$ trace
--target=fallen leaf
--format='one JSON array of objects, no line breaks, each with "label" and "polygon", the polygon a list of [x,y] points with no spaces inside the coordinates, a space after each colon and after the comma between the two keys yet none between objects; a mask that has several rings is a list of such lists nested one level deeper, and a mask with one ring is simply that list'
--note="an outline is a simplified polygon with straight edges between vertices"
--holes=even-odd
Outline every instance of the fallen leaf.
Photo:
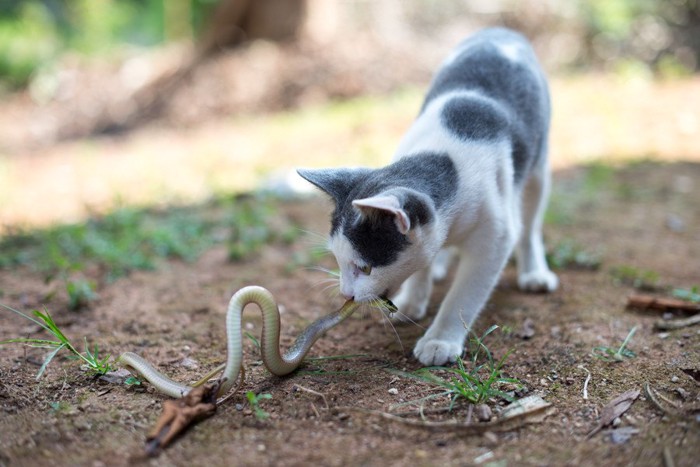
[{"label": "fallen leaf", "polygon": [[155,456],[176,437],[192,424],[213,414],[217,408],[216,398],[221,382],[219,382],[194,388],[182,398],[166,400],[163,404],[163,412],[153,428],[147,438],[146,451],[149,456]]},{"label": "fallen leaf", "polygon": [[599,422],[599,423],[592,431],[588,433],[587,438],[591,437],[601,430],[604,427],[610,424],[618,417],[628,410],[640,394],[640,390],[629,390],[616,397],[612,400],[603,408]]},{"label": "fallen leaf", "polygon": [[523,416],[533,413],[550,406],[551,404],[545,401],[539,395],[530,395],[514,402],[505,407],[501,413],[499,419],[505,419]]}]

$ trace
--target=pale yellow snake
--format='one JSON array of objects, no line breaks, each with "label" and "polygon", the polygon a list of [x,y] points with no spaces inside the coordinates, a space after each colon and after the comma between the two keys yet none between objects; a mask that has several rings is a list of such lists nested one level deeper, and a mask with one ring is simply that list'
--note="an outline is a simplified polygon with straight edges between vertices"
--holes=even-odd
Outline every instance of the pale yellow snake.
[{"label": "pale yellow snake", "polygon": [[[279,348],[280,326],[280,316],[277,304],[272,294],[263,287],[249,286],[241,289],[233,295],[229,303],[226,318],[227,348],[228,359],[221,377],[221,384],[217,396],[221,396],[231,389],[241,373],[242,361],[242,346],[241,315],[246,305],[252,303],[257,304],[262,313],[263,325],[260,344],[263,362],[270,372],[280,376],[288,374],[297,369],[312,346],[325,332],[351,316],[361,304],[353,301],[349,300],[338,310],[315,321],[302,332],[282,357]],[[158,391],[175,398],[181,397],[190,391],[192,387],[172,380],[158,371],[142,357],[132,352],[126,352],[119,357],[118,362],[133,369],[154,386]],[[384,299],[384,306],[391,311],[395,308],[390,301]]]}]

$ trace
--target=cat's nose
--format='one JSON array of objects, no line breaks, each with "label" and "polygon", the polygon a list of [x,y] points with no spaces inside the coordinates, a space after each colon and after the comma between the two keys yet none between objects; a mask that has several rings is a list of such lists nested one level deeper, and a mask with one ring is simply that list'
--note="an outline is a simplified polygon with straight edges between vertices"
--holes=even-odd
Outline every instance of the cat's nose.
[{"label": "cat's nose", "polygon": [[346,300],[353,300],[354,298],[354,296],[350,294],[341,292],[342,297]]}]

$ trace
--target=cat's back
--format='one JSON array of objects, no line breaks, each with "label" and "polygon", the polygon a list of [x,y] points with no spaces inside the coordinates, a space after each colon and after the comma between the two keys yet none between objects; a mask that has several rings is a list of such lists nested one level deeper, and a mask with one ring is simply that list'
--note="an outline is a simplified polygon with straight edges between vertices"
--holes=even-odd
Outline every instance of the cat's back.
[{"label": "cat's back", "polygon": [[450,92],[471,91],[484,97],[496,100],[503,104],[517,104],[514,99],[527,99],[535,101],[546,97],[547,92],[546,83],[534,52],[526,38],[517,32],[503,28],[489,28],[481,31],[466,39],[456,47],[442,64],[432,83],[424,103],[424,108],[435,98]]},{"label": "cat's back", "polygon": [[465,157],[473,161],[476,153],[484,154],[490,152],[473,149],[507,145],[517,184],[541,158],[546,144],[550,115],[547,83],[534,52],[526,39],[519,33],[503,28],[489,28],[481,31],[460,43],[443,63],[432,81],[419,115],[399,146],[395,159],[423,151],[448,153],[458,165],[465,161]]}]

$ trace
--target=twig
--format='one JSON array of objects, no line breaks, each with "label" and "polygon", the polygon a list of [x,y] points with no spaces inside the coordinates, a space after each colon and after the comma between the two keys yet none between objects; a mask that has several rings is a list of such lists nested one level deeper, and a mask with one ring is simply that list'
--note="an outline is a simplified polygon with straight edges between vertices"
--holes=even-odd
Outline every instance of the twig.
[{"label": "twig", "polygon": [[310,402],[310,405],[317,419],[321,419],[321,416],[318,410],[313,402]]},{"label": "twig", "polygon": [[670,449],[666,446],[665,445],[663,452],[663,456],[664,466],[667,467],[675,467],[675,463],[672,456]]},{"label": "twig", "polygon": [[578,368],[585,370],[587,372],[587,376],[584,382],[583,389],[583,398],[584,400],[588,400],[588,385],[591,378],[591,372],[586,368],[581,365],[578,365]]},{"label": "twig", "polygon": [[424,414],[440,414],[451,411],[450,407],[441,407],[431,408],[425,409],[422,404],[419,409],[397,412],[389,412],[395,415],[400,417],[413,416],[421,416],[422,419]]},{"label": "twig", "polygon": [[700,324],[700,314],[698,314],[685,319],[665,320],[660,320],[655,323],[655,327],[660,330],[673,330],[688,327],[693,325]]},{"label": "twig", "polygon": [[[490,422],[470,423],[466,423],[455,420],[440,422],[424,420],[408,419],[386,412],[350,406],[335,407],[333,411],[341,412],[346,411],[353,411],[382,418],[390,421],[413,427],[428,429],[435,431],[458,431],[461,433],[471,435],[479,435],[488,431],[497,432],[502,432],[511,431],[519,428],[527,424],[540,422],[556,410],[550,404],[543,401],[536,408],[524,411],[520,411],[516,414],[506,418],[501,418]],[[518,404],[518,401],[512,404]]]},{"label": "twig", "polygon": [[677,415],[681,414],[678,407],[675,404],[664,397],[663,399],[668,402],[669,402],[673,409],[670,409],[661,404],[657,396],[661,397],[660,394],[650,387],[648,381],[645,385],[645,394],[650,401],[660,410],[665,414]]},{"label": "twig", "polygon": [[325,405],[325,409],[328,411],[330,407],[327,400],[326,396],[322,393],[302,386],[297,384],[293,385],[293,389],[297,389],[303,391],[321,398],[323,401]]},{"label": "twig", "polygon": [[677,299],[656,297],[649,295],[638,294],[628,297],[627,308],[646,309],[653,309],[663,311],[677,310],[681,311],[696,312],[700,311],[700,304]]}]

